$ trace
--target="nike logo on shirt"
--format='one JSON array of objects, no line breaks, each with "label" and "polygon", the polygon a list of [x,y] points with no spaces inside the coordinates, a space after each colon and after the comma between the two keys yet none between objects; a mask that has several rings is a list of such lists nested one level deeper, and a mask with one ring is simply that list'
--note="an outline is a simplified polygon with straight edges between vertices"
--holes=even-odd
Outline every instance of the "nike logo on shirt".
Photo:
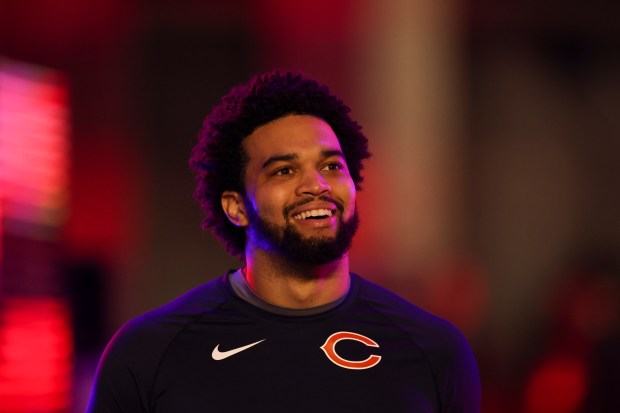
[{"label": "nike logo on shirt", "polygon": [[264,339],[247,345],[230,350],[226,351],[219,351],[219,344],[213,349],[212,354],[212,358],[217,361],[222,360],[241,352],[266,340]]}]

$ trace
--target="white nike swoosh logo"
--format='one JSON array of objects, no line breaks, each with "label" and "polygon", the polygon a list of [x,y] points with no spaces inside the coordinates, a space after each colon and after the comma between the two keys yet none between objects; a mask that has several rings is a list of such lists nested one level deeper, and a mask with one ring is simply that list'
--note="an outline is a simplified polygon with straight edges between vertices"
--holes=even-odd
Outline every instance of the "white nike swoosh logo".
[{"label": "white nike swoosh logo", "polygon": [[217,361],[225,359],[231,356],[243,351],[266,340],[264,339],[247,345],[223,352],[219,350],[219,344],[213,349],[212,354],[212,358]]}]

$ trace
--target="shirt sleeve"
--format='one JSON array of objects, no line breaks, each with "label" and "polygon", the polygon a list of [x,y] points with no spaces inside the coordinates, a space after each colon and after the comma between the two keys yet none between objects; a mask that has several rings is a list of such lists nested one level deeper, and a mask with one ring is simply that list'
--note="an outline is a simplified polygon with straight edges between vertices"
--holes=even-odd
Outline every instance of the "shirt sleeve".
[{"label": "shirt sleeve", "polygon": [[227,300],[227,291],[225,287],[225,275],[189,291],[166,305],[135,318],[126,323],[112,338],[100,360],[86,413],[149,413],[154,409],[155,401],[158,396],[155,392],[157,374],[162,358],[170,344],[191,322],[205,312],[217,307]]},{"label": "shirt sleeve", "polygon": [[462,333],[449,323],[445,322],[448,326],[444,331],[444,342],[431,351],[432,362],[437,378],[441,401],[441,412],[446,413],[479,413],[481,408],[481,391],[479,371],[472,349]]},{"label": "shirt sleeve", "polygon": [[107,346],[99,363],[90,399],[86,413],[149,413],[149,399],[159,359],[164,349],[166,341],[149,320],[143,316],[127,323],[117,332]]}]

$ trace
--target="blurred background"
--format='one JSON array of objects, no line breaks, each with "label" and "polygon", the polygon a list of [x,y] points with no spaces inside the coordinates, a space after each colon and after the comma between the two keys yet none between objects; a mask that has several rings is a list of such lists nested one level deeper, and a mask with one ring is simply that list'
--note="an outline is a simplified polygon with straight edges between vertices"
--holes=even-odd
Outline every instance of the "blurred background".
[{"label": "blurred background", "polygon": [[346,101],[369,138],[373,157],[366,166],[364,189],[358,197],[362,225],[351,254],[353,270],[456,324],[470,338],[483,376],[483,412],[620,412],[620,297],[619,292],[620,218],[620,4],[614,1],[568,2],[503,2],[487,0],[233,0],[64,0],[0,0],[0,413],[83,412],[96,365],[106,342],[123,322],[239,265],[210,235],[200,229],[201,211],[192,198],[194,182],[186,161],[204,117],[225,91],[254,73],[275,68],[295,68],[321,80]]}]

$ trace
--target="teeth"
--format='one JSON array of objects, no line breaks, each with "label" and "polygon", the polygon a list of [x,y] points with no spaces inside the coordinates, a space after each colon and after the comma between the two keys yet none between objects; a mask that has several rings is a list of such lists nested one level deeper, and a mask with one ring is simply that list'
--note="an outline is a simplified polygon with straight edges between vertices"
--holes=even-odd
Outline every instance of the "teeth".
[{"label": "teeth", "polygon": [[314,209],[316,210],[305,211],[298,214],[294,216],[294,218],[300,220],[304,220],[310,217],[324,216],[328,217],[332,216],[332,211],[328,209]]}]

